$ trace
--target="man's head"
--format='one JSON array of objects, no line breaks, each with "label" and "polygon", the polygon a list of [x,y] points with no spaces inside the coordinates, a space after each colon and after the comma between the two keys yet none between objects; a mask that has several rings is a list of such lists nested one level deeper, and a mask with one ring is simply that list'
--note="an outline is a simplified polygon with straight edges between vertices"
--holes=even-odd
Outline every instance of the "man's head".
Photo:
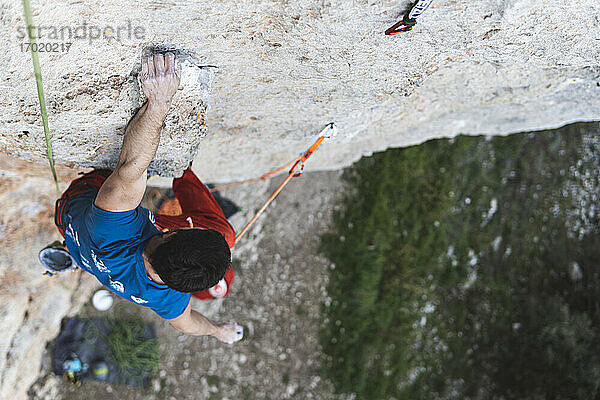
[{"label": "man's head", "polygon": [[215,230],[209,229],[179,229],[165,234],[165,240],[158,245],[150,256],[152,267],[164,283],[173,289],[182,292],[195,292],[207,289],[217,284],[223,277],[227,268],[231,263],[231,254],[228,244],[222,234]]}]

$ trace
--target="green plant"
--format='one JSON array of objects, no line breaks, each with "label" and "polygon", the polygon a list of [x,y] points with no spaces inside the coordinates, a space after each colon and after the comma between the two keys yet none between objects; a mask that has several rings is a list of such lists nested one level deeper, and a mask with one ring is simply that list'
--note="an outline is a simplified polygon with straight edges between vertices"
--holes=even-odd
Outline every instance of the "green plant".
[{"label": "green plant", "polygon": [[118,365],[124,373],[138,371],[151,371],[151,375],[158,368],[159,360],[158,348],[156,338],[150,339],[144,339],[146,327],[142,321],[130,320],[111,320],[108,324],[110,331],[106,338],[109,349],[108,355],[108,359]]},{"label": "green plant", "polygon": [[116,307],[113,315],[103,318],[101,326],[96,325],[90,318],[91,329],[86,333],[86,340],[90,342],[101,341],[106,345],[106,359],[119,367],[121,375],[126,379],[135,379],[144,374],[155,374],[159,364],[159,352],[156,338],[147,339],[147,326],[138,313],[128,310],[122,303]]}]

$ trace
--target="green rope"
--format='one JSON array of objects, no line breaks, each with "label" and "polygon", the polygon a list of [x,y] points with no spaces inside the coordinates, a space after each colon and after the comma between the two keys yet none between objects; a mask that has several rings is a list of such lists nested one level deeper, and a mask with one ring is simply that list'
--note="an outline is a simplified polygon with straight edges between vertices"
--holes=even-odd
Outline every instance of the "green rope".
[{"label": "green rope", "polygon": [[38,56],[36,38],[34,32],[34,28],[30,3],[30,0],[23,0],[25,18],[28,35],[29,35],[30,47],[37,87],[38,97],[39,101],[45,137],[47,153],[50,166],[58,195],[60,196],[60,191],[56,173],[54,163],[49,130],[46,106],[42,83],[41,69]]}]

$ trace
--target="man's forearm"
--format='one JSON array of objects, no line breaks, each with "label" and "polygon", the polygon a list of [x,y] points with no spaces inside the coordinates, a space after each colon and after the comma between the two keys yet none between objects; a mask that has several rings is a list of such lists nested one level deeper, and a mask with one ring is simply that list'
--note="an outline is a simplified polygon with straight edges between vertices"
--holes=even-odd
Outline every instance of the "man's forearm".
[{"label": "man's forearm", "polygon": [[195,336],[214,336],[219,329],[218,325],[204,316],[200,313],[193,310],[191,311],[189,322],[182,326],[176,326],[177,329],[184,333]]},{"label": "man's forearm", "polygon": [[119,161],[115,169],[124,182],[138,181],[154,157],[158,147],[161,129],[169,108],[171,100],[179,86],[181,71],[181,65],[172,52],[165,55],[159,54],[142,59],[140,80],[142,89],[148,100],[146,104],[138,111],[126,129]]},{"label": "man's forearm", "polygon": [[235,323],[217,324],[191,308],[191,303],[189,303],[186,309],[181,315],[174,319],[170,319],[169,322],[174,328],[186,334],[196,336],[213,336],[226,343],[233,343],[242,339],[243,335],[243,327]]},{"label": "man's forearm", "polygon": [[181,73],[181,64],[176,61],[173,53],[167,53],[165,57],[160,53],[143,59],[140,80],[142,90],[148,100],[138,111],[127,126],[124,134],[120,157],[114,171],[105,181],[99,191],[94,203],[100,209],[115,212],[131,210],[138,206],[143,197],[147,181],[146,170],[156,153],[160,139],[160,133],[172,99],[178,89]]},{"label": "man's forearm", "polygon": [[116,169],[119,170],[119,175],[126,180],[134,180],[140,177],[144,172],[154,157],[156,153],[160,139],[160,132],[168,111],[168,104],[154,104],[147,102],[136,114],[127,127],[124,136],[120,157]]}]

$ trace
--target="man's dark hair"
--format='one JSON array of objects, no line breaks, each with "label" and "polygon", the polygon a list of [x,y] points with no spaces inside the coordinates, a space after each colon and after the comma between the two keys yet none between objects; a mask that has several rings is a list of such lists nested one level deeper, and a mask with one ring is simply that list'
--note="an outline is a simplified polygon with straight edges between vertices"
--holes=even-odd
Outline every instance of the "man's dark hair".
[{"label": "man's dark hair", "polygon": [[217,284],[224,276],[226,270],[231,263],[231,254],[228,244],[222,234],[215,230],[209,229],[180,229],[174,235],[158,246],[150,257],[152,267],[166,285],[175,290],[182,292],[195,292],[207,289]]}]

